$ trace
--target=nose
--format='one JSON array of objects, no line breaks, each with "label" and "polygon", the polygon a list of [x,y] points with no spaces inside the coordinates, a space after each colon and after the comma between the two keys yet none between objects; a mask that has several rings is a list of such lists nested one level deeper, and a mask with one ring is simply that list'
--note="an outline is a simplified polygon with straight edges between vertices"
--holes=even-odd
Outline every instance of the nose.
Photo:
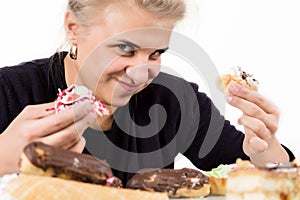
[{"label": "nose", "polygon": [[134,56],[129,59],[127,65],[125,69],[126,76],[135,84],[141,84],[145,83],[149,80],[154,78],[158,73],[160,69],[160,63],[157,63],[157,61],[153,61],[149,59],[149,53],[145,52],[139,52]]},{"label": "nose", "polygon": [[148,63],[144,63],[142,64],[138,64],[134,65],[134,64],[127,67],[126,67],[125,71],[126,75],[129,79],[131,79],[134,84],[142,84],[148,81],[149,77],[149,70]]}]

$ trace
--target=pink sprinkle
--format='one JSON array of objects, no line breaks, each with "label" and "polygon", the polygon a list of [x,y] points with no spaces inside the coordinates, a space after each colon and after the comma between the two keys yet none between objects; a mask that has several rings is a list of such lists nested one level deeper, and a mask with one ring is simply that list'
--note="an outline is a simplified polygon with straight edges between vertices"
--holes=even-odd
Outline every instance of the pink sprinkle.
[{"label": "pink sprinkle", "polygon": [[[55,110],[56,113],[69,109],[76,103],[78,103],[86,101],[90,101],[94,106],[94,108],[95,112],[101,116],[110,114],[109,113],[109,111],[104,104],[103,104],[97,99],[92,95],[92,91],[88,89],[83,86],[79,86],[72,84],[74,85],[72,85],[66,89],[61,91],[60,88],[57,95],[57,99],[55,100],[55,104],[53,108],[47,108],[46,111],[51,111]],[[84,89],[81,91],[85,91],[87,93],[82,92],[76,93],[75,90],[76,88]]]}]

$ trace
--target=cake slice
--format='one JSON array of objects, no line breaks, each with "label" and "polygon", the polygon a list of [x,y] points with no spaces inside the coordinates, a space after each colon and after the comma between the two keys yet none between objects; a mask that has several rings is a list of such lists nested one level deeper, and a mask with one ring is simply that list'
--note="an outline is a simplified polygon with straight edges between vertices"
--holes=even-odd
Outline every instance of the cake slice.
[{"label": "cake slice", "polygon": [[226,196],[226,200],[289,200],[293,200],[300,199],[300,170],[299,166],[294,163],[289,163],[287,164],[270,164],[263,168],[249,167],[243,168],[239,168],[235,170],[230,173],[227,181]]}]

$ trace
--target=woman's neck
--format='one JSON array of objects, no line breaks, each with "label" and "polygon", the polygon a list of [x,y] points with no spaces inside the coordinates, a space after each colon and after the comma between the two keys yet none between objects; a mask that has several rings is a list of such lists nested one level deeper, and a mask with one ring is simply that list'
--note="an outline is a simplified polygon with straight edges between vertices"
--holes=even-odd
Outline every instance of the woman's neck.
[{"label": "woman's neck", "polygon": [[66,83],[68,87],[71,85],[75,83],[76,77],[78,73],[78,68],[74,60],[73,60],[68,56],[70,55],[67,55],[64,60],[65,72],[65,77]]},{"label": "woman's neck", "polygon": [[113,120],[113,115],[111,114],[107,116],[98,116],[97,118],[97,122],[98,122],[96,127],[93,127],[96,129],[106,131],[111,129],[112,128]]}]

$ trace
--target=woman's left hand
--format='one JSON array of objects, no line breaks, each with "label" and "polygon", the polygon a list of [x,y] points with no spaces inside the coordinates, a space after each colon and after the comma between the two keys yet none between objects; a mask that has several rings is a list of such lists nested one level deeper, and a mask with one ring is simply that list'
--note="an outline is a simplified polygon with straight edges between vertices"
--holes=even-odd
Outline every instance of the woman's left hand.
[{"label": "woman's left hand", "polygon": [[245,134],[243,145],[243,149],[245,153],[249,156],[254,164],[260,165],[264,165],[268,162],[287,162],[289,161],[287,152],[283,148],[280,144],[275,136],[275,134],[278,128],[280,114],[278,108],[271,102],[256,91],[248,89],[242,85],[233,83],[229,87],[229,95],[227,95],[227,100],[229,104],[239,109],[243,112],[243,115],[239,118],[238,123],[244,126]]}]

